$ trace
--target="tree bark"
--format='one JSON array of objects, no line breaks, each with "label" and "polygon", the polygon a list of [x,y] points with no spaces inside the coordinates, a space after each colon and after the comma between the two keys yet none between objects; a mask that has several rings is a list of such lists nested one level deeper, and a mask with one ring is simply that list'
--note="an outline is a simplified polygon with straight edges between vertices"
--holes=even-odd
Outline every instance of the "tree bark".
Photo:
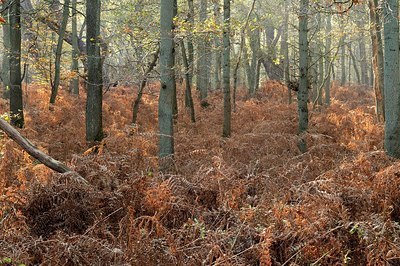
[{"label": "tree bark", "polygon": [[299,147],[300,151],[305,152],[307,148],[305,140],[302,136],[308,129],[308,104],[307,106],[308,98],[308,38],[308,18],[309,0],[301,0],[300,6],[299,23],[299,42],[300,58],[299,65],[300,69],[299,90],[297,94],[298,98],[298,104],[299,126],[298,131],[300,136],[300,140]]},{"label": "tree bark", "polygon": [[77,0],[72,0],[72,57],[71,70],[74,74],[74,76],[71,81],[70,85],[70,89],[71,91],[74,95],[78,95],[79,93],[79,60],[78,62],[79,56],[78,38],[77,25],[77,10],[76,12],[77,4]]},{"label": "tree bark", "polygon": [[[200,92],[200,100],[205,103],[208,95],[210,75],[209,60],[209,50],[208,52],[209,45],[209,41],[207,41],[207,36],[204,36],[204,39],[199,40],[198,49],[198,53],[197,76],[197,88]],[[204,23],[207,18],[207,10],[208,0],[200,0],[200,23]]]},{"label": "tree bark", "polygon": [[397,0],[387,0],[384,6],[384,78],[385,120],[385,135],[384,144],[387,155],[400,159],[400,82],[399,59],[400,55],[399,46],[399,21],[398,17],[399,13],[398,9],[399,5]]},{"label": "tree bark", "polygon": [[[3,86],[3,91],[2,96],[5,100],[10,98],[10,71],[9,73],[10,66],[9,62],[10,42],[10,28],[8,22],[9,24],[9,10],[5,9],[2,14],[3,18],[7,21],[7,24],[3,24],[2,26],[3,32],[3,46],[4,52],[2,60],[2,68],[1,75]],[[4,8],[10,3],[6,0],[5,3],[1,6]]]},{"label": "tree bark", "polygon": [[10,99],[10,109],[11,123],[15,126],[21,128],[24,126],[23,100],[22,91],[21,66],[21,25],[20,0],[13,0],[13,1],[10,7],[10,56],[9,60],[10,68],[10,82],[11,86]]},{"label": "tree bark", "polygon": [[330,98],[331,78],[331,74],[330,76],[331,71],[331,67],[333,67],[331,61],[334,60],[330,58],[331,50],[331,40],[332,24],[332,20],[331,15],[328,14],[327,18],[326,27],[326,32],[327,36],[326,41],[325,55],[326,53],[325,66],[325,72],[328,73],[327,80],[326,78],[325,85],[325,104],[329,106],[330,104]]},{"label": "tree bark", "polygon": [[174,69],[175,65],[175,60],[174,23],[173,21],[177,7],[177,0],[161,0],[161,9],[160,18],[161,32],[160,55],[160,77],[161,87],[158,108],[158,120],[160,137],[159,144],[160,170],[163,171],[168,171],[172,170],[173,157],[174,151],[174,127],[173,123],[174,103],[174,91],[176,87],[175,78],[175,73]]},{"label": "tree bark", "polygon": [[223,11],[224,15],[223,36],[223,49],[224,47],[223,56],[223,83],[224,105],[223,133],[222,136],[227,138],[231,136],[231,106],[230,83],[230,46],[231,48],[230,39],[230,0],[224,0],[224,4]]},{"label": "tree bark", "polygon": [[190,110],[191,119],[192,123],[195,123],[196,121],[195,116],[195,112],[192,94],[190,79],[190,69],[186,53],[186,51],[183,40],[180,44],[181,46],[181,52],[184,66],[185,70],[185,87],[186,85],[185,94],[187,95],[188,99],[188,106],[187,106]]},{"label": "tree bark", "polygon": [[91,0],[87,2],[86,10],[87,24],[86,31],[87,29],[87,57],[88,67],[87,90],[86,113],[86,140],[89,142],[101,141],[103,137],[102,118],[102,89],[103,85],[102,74],[102,59],[100,51],[100,14],[101,0]]},{"label": "tree bark", "polygon": [[384,95],[384,65],[383,50],[381,30],[382,30],[381,23],[381,16],[376,9],[377,3],[378,5],[378,0],[369,0],[370,22],[371,27],[370,29],[371,33],[372,53],[373,84],[375,95],[376,114],[378,122],[384,122],[385,118]]}]

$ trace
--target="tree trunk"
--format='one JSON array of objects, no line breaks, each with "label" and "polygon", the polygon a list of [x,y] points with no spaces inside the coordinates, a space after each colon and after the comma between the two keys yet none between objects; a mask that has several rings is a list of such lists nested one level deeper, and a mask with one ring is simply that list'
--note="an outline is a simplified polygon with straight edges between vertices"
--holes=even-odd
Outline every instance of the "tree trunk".
[{"label": "tree trunk", "polygon": [[341,82],[341,86],[344,86],[346,83],[346,62],[345,45],[345,36],[343,36],[340,41],[341,49]]},{"label": "tree trunk", "polygon": [[385,118],[384,101],[384,65],[383,50],[381,30],[381,15],[376,11],[376,7],[378,3],[378,0],[369,0],[370,18],[371,31],[372,55],[373,82],[373,84],[375,95],[376,114],[378,122],[384,122]]},{"label": "tree trunk", "polygon": [[71,70],[74,74],[74,76],[71,81],[70,85],[70,89],[71,91],[74,95],[78,95],[79,93],[79,70],[78,66],[79,53],[78,42],[77,21],[77,0],[72,0],[72,33],[71,31],[72,37],[72,59]]},{"label": "tree trunk", "polygon": [[160,168],[161,171],[167,171],[171,170],[174,151],[174,131],[173,123],[174,101],[175,77],[175,73],[174,69],[175,65],[174,21],[175,13],[177,6],[176,0],[161,0],[161,10],[160,17],[161,33],[160,56],[160,76],[161,86],[158,109],[158,119],[160,135],[159,146]]},{"label": "tree trunk", "polygon": [[[221,53],[221,48],[220,50],[221,44],[221,36],[217,34],[214,39],[214,55],[215,59],[214,76],[214,90],[218,90],[221,89],[221,58],[222,60]],[[218,1],[217,0],[214,4],[214,13],[215,23],[220,26],[220,14],[219,9],[220,5]]]},{"label": "tree trunk", "polygon": [[91,0],[87,2],[86,10],[87,24],[87,44],[86,42],[87,51],[88,72],[87,85],[86,120],[86,139],[88,142],[101,141],[103,137],[102,118],[102,88],[103,84],[102,77],[102,61],[100,49],[100,26],[101,0]]},{"label": "tree trunk", "polygon": [[[209,67],[209,44],[206,34],[204,34],[204,39],[199,40],[198,49],[198,54],[197,77],[197,88],[200,92],[200,100],[205,103],[208,95],[210,70]],[[202,24],[206,21],[207,17],[207,10],[208,0],[200,0],[200,23]]]},{"label": "tree trunk", "polygon": [[351,44],[349,42],[348,48],[351,59],[351,60],[353,67],[353,68],[355,72],[358,85],[359,84],[361,84],[361,80],[359,70],[357,65],[357,61],[352,50]]},{"label": "tree trunk", "polygon": [[63,41],[68,21],[69,15],[69,8],[70,0],[65,0],[63,9],[62,20],[60,27],[58,31],[58,41],[56,51],[55,61],[55,65],[54,82],[52,83],[52,87],[50,100],[50,104],[54,104],[58,93],[58,89],[60,81],[61,58],[62,52]]},{"label": "tree trunk", "polygon": [[[284,74],[285,84],[288,84],[290,80],[290,72],[289,55],[288,38],[288,34],[289,26],[288,28],[289,22],[289,17],[288,4],[284,4],[285,8],[284,13],[284,20],[282,37],[281,42],[281,54],[283,58],[284,70]],[[292,93],[290,88],[288,88],[288,104],[290,105],[292,102]]]},{"label": "tree trunk", "polygon": [[396,158],[400,158],[400,83],[399,58],[400,54],[399,49],[399,21],[398,17],[399,13],[398,8],[398,0],[387,0],[384,6],[384,75],[385,115],[385,138],[384,145],[387,154]]},{"label": "tree trunk", "polygon": [[191,87],[190,80],[190,69],[186,53],[186,51],[183,40],[180,44],[181,46],[181,50],[183,62],[185,70],[185,86],[186,84],[185,94],[187,95],[189,103],[189,106],[187,106],[190,110],[191,119],[192,123],[195,123],[196,121],[195,116],[195,112],[193,100]]},{"label": "tree trunk", "polygon": [[359,47],[360,60],[361,70],[361,83],[368,86],[369,84],[368,67],[367,56],[365,40],[365,36],[363,31],[362,30],[360,34]]},{"label": "tree trunk", "polygon": [[[194,60],[194,53],[193,36],[188,36],[187,39],[188,54],[187,57],[189,68],[189,82],[191,88],[193,83],[194,64],[193,66]],[[194,9],[193,0],[189,0],[187,1],[188,5],[188,10],[187,19],[189,23],[189,27],[191,33],[194,25]],[[190,107],[190,98],[188,94],[187,95],[187,90],[185,90],[185,107]]]},{"label": "tree trunk", "polygon": [[[330,58],[331,50],[331,41],[332,23],[332,19],[330,14],[329,13],[327,17],[326,28],[326,34],[327,36],[326,41],[325,52],[326,56],[325,63],[325,71],[326,73],[330,73],[331,67],[331,61],[334,60]],[[325,104],[329,106],[330,104],[330,97],[331,79],[331,75],[329,74],[325,82]]]},{"label": "tree trunk", "polygon": [[251,63],[250,67],[251,71],[250,73],[251,77],[251,84],[249,84],[249,96],[254,97],[259,80],[257,80],[257,70],[259,58],[260,48],[260,30],[257,28],[252,31],[250,35],[250,45],[252,52]]},{"label": "tree trunk", "polygon": [[298,131],[301,139],[299,145],[299,149],[304,153],[307,149],[306,142],[302,135],[307,131],[308,127],[308,104],[307,106],[308,98],[308,35],[308,27],[307,29],[308,22],[308,18],[309,0],[301,0],[300,6],[299,23],[299,39],[300,61],[299,60],[300,74],[298,96],[298,107],[299,123],[299,127]]},{"label": "tree trunk", "polygon": [[[5,9],[2,14],[3,18],[7,21],[7,24],[3,24],[2,26],[3,32],[3,45],[4,53],[2,59],[2,68],[1,75],[3,86],[3,91],[2,96],[5,100],[10,98],[10,71],[9,73],[10,65],[9,59],[10,47],[10,27],[8,23],[9,23],[9,13],[8,9]],[[9,3],[10,2],[6,1],[5,2],[2,6],[2,8],[5,8]]]},{"label": "tree trunk", "polygon": [[223,49],[224,47],[223,56],[223,80],[224,102],[224,111],[223,128],[223,132],[222,136],[228,138],[231,136],[231,106],[230,83],[230,45],[231,47],[230,40],[230,0],[224,0],[224,4],[223,11],[224,15],[223,38]]},{"label": "tree trunk", "polygon": [[10,99],[10,109],[11,123],[15,126],[21,128],[24,126],[23,101],[22,91],[21,68],[21,24],[20,20],[21,16],[20,9],[20,0],[13,0],[10,7],[10,56],[9,60],[10,68],[10,82],[11,86]]},{"label": "tree trunk", "polygon": [[151,73],[157,64],[157,59],[158,61],[160,51],[160,47],[158,45],[157,51],[153,54],[153,58],[150,64],[145,72],[144,76],[140,84],[136,100],[134,102],[132,110],[132,124],[136,124],[137,122],[137,118],[140,104],[145,86],[146,86],[149,74]]}]

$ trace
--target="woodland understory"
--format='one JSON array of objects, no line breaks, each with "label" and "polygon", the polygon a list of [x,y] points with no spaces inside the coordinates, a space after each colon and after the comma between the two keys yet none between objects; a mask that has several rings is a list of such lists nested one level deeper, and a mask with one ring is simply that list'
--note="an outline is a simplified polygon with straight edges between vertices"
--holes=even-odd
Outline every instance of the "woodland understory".
[{"label": "woodland understory", "polygon": [[[311,111],[309,131],[305,134],[309,150],[302,154],[298,148],[296,103],[287,105],[287,88],[277,82],[267,81],[260,88],[254,98],[246,98],[244,90],[239,90],[236,111],[232,117],[232,138],[220,138],[223,109],[220,92],[210,93],[207,108],[203,108],[196,102],[197,123],[193,124],[184,108],[183,88],[179,88],[179,116],[175,125],[175,174],[164,175],[158,172],[157,113],[158,85],[151,84],[143,97],[137,125],[131,126],[131,105],[137,90],[129,87],[116,87],[104,95],[104,125],[106,137],[99,145],[87,150],[84,124],[85,96],[76,97],[61,90],[59,102],[52,110],[46,105],[50,89],[31,84],[25,93],[26,126],[20,132],[41,149],[69,166],[88,180],[88,184],[75,183],[64,174],[56,174],[29,156],[4,134],[0,138],[0,265],[297,265],[400,265],[400,162],[385,155],[383,148],[383,125],[376,123],[373,90],[360,86],[341,87],[332,84],[332,105]],[[8,102],[0,99],[0,114],[8,111]]]}]

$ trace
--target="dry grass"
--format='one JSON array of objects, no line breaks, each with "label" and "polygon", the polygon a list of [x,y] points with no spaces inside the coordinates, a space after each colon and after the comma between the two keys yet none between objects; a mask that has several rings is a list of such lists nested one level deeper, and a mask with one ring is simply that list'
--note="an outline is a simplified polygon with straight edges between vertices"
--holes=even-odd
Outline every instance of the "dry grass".
[{"label": "dry grass", "polygon": [[[0,258],[10,258],[13,262],[1,265],[35,264],[50,265],[321,265],[398,265],[400,254],[399,246],[400,220],[400,163],[385,156],[382,150],[383,127],[375,122],[372,91],[359,87],[334,87],[332,106],[312,112],[307,136],[308,152],[300,154],[298,146],[296,105],[287,106],[287,89],[278,82],[266,82],[254,99],[247,99],[244,91],[239,91],[237,109],[233,116],[233,134],[231,139],[221,139],[222,109],[221,93],[212,93],[209,99],[210,106],[202,109],[196,101],[197,124],[191,124],[180,93],[180,113],[176,126],[176,138],[175,175],[161,175],[157,169],[157,86],[152,85],[144,97],[137,126],[130,126],[131,104],[135,94],[135,89],[119,87],[105,95],[104,108],[105,140],[94,149],[87,150],[84,138],[84,97],[77,98],[62,92],[57,104],[50,112],[48,104],[49,90],[34,85],[30,86],[26,105],[27,125],[21,132],[46,152],[70,165],[90,182],[87,186],[72,183],[63,175],[55,174],[28,156],[10,140],[4,136],[0,137]],[[0,113],[6,112],[7,104],[0,100]]]}]

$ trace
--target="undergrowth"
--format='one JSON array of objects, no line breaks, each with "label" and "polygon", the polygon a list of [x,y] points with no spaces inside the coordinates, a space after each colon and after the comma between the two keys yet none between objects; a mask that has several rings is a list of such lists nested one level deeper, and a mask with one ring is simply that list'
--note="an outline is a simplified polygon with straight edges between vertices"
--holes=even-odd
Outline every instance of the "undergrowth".
[{"label": "undergrowth", "polygon": [[[183,88],[179,89],[179,115],[177,120],[175,137],[176,149],[174,174],[164,175],[157,170],[157,85],[151,85],[144,96],[137,125],[131,125],[131,104],[135,95],[135,89],[118,87],[104,95],[104,119],[106,138],[94,148],[87,148],[84,137],[84,118],[85,98],[72,96],[62,92],[55,106],[48,107],[49,89],[31,85],[25,94],[26,126],[21,132],[43,150],[77,171],[89,181],[88,185],[76,184],[64,175],[54,173],[30,157],[6,136],[0,134],[0,265],[133,265],[399,265],[400,201],[400,163],[387,157],[382,150],[383,127],[375,122],[372,90],[359,87],[332,87],[332,105],[311,111],[309,131],[306,136],[308,151],[302,154],[298,149],[296,104],[287,105],[287,89],[279,83],[270,81],[265,83],[254,98],[248,99],[243,91],[239,90],[236,111],[233,115],[233,133],[230,139],[221,139],[222,103],[220,92],[212,93],[208,100],[209,106],[204,108],[196,101],[197,124],[192,124],[188,113],[183,106]],[[0,114],[7,112],[7,103],[0,100]]]}]

